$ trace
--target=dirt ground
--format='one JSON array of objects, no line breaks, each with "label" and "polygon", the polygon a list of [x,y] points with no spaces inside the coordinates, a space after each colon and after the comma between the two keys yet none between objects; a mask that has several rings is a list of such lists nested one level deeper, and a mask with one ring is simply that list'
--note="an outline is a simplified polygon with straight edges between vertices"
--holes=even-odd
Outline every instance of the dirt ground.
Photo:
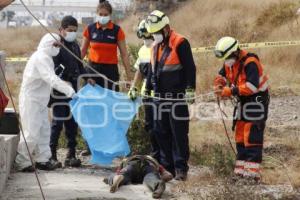
[{"label": "dirt ground", "polygon": [[[266,131],[265,156],[270,156],[281,161],[270,163],[265,159],[263,166],[263,183],[260,185],[243,185],[233,184],[226,178],[218,177],[210,166],[192,166],[189,175],[189,180],[184,183],[173,181],[167,185],[167,190],[162,199],[300,199],[300,194],[298,190],[300,185],[300,176],[299,172],[300,166],[299,148],[300,144],[300,96],[288,96],[286,97],[276,97],[271,99],[270,111],[267,129]],[[151,193],[147,188],[141,185],[131,186],[124,186],[121,190],[114,194],[109,194],[109,187],[102,182],[103,178],[111,173],[112,168],[106,168],[93,166],[88,163],[89,157],[80,157],[83,162],[83,167],[78,169],[67,168],[48,173],[40,172],[39,173],[47,199],[151,199]],[[5,190],[2,199],[40,199],[40,194],[33,174],[16,173],[12,173]],[[209,135],[208,130],[205,132],[201,129],[205,124],[210,123],[220,126],[218,120],[210,122],[202,120],[194,120],[190,123],[193,128],[190,136],[191,140],[191,146],[204,144],[199,138],[198,134],[202,134]],[[214,115],[215,109],[214,102],[210,102],[199,108],[207,116]],[[66,154],[66,149],[59,149],[59,159],[63,161]],[[232,108],[226,103],[228,109],[224,109],[226,113],[231,113]],[[217,142],[219,136],[215,137]],[[227,124],[230,125],[230,119]],[[282,167],[283,163],[286,168]]]}]

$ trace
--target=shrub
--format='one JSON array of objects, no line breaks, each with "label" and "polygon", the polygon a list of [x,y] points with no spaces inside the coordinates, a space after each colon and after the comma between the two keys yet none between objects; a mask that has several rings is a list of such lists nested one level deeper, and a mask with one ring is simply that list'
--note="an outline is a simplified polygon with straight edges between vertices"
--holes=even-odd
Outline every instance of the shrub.
[{"label": "shrub", "polygon": [[283,25],[288,22],[292,20],[297,18],[296,11],[300,3],[296,3],[291,1],[280,1],[282,2],[270,4],[258,17],[255,23],[259,26],[268,26],[277,27]]}]

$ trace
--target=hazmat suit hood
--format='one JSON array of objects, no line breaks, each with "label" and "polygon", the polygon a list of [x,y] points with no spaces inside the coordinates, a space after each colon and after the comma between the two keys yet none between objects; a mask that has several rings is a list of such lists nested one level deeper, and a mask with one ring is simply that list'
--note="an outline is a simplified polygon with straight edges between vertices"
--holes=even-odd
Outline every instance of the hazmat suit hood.
[{"label": "hazmat suit hood", "polygon": [[[38,46],[37,51],[42,51],[46,53],[48,55],[52,57],[57,56],[59,54],[60,48],[56,47],[55,47],[52,45],[58,41],[61,41],[61,39],[59,35],[54,33],[52,33],[52,35],[49,33],[44,36],[43,37],[40,42]],[[53,37],[54,35],[54,39]]]}]

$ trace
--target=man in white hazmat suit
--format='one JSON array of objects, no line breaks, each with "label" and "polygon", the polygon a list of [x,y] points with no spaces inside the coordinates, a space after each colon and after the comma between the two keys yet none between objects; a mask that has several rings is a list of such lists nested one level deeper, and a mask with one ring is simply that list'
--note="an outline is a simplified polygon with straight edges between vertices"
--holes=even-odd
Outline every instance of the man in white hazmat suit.
[{"label": "man in white hazmat suit", "polygon": [[[32,55],[27,64],[23,75],[23,79],[19,96],[19,107],[21,120],[25,137],[29,147],[30,152],[35,162],[35,168],[43,170],[53,170],[56,168],[55,164],[49,161],[51,154],[49,146],[50,136],[50,124],[48,116],[48,110],[47,105],[49,101],[51,90],[53,88],[63,93],[70,98],[75,96],[75,92],[72,87],[68,85],[68,83],[61,80],[55,73],[54,68],[53,57],[59,53],[60,49],[60,45],[50,34],[46,34],[41,40],[36,52]],[[18,154],[15,162],[18,170],[25,172],[32,172],[34,169],[30,161],[30,158],[27,151],[24,139],[23,140],[22,136],[18,147]],[[53,34],[56,39],[60,40],[59,35]]]}]

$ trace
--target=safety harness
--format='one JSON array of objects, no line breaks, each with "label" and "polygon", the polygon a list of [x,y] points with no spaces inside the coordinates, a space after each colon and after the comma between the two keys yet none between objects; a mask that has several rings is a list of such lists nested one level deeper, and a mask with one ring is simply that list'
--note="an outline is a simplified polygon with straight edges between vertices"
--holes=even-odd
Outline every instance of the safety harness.
[{"label": "safety harness", "polygon": [[[233,85],[235,87],[237,87],[238,80],[245,66],[245,63],[248,58],[253,57],[257,59],[259,62],[259,58],[256,54],[252,53],[247,53],[247,55],[243,57],[240,61],[240,63],[239,67],[238,72],[234,80]],[[243,103],[243,99],[242,101],[241,96],[234,96],[233,103],[234,107],[233,118],[232,131],[234,131],[236,126],[237,120],[238,122],[238,117],[236,115],[241,103]],[[262,100],[265,101],[267,102],[267,100]],[[268,100],[268,97],[267,98]]]}]

